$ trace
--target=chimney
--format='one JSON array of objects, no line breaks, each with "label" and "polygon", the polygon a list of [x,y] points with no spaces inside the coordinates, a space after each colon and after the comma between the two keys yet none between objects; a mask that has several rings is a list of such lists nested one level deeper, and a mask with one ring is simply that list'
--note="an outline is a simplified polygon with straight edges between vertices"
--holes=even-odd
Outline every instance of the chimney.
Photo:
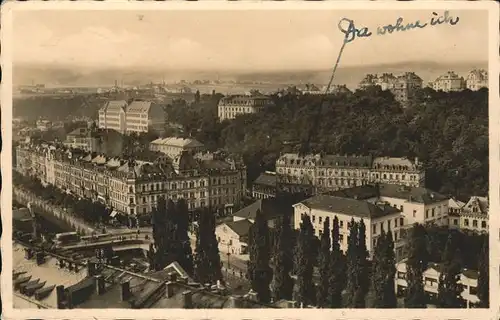
[{"label": "chimney", "polygon": [[185,291],[182,293],[183,303],[183,308],[188,309],[192,308],[192,295],[193,295],[192,291],[187,290],[189,291]]},{"label": "chimney", "polygon": [[121,283],[121,300],[124,301],[128,301],[128,298],[129,300],[131,294],[130,287],[130,280]]},{"label": "chimney", "polygon": [[169,282],[166,283],[166,297],[169,298],[173,297],[174,293],[173,286],[174,288],[174,283],[169,281]]},{"label": "chimney", "polygon": [[97,274],[96,263],[89,260],[88,259],[87,266],[87,274],[90,278],[91,277]]},{"label": "chimney", "polygon": [[102,275],[97,275],[95,276],[96,284],[96,291],[98,295],[102,295],[104,293],[105,289],[105,283],[104,279]]},{"label": "chimney", "polygon": [[168,274],[168,278],[170,282],[176,282],[177,280],[177,276],[179,275],[175,272],[171,272]]},{"label": "chimney", "polygon": [[40,265],[44,263],[45,261],[45,256],[43,252],[37,252],[36,255],[36,261],[37,265]]},{"label": "chimney", "polygon": [[63,309],[64,306],[63,306],[65,291],[65,287],[62,285],[58,285],[56,288],[56,297],[57,309]]}]

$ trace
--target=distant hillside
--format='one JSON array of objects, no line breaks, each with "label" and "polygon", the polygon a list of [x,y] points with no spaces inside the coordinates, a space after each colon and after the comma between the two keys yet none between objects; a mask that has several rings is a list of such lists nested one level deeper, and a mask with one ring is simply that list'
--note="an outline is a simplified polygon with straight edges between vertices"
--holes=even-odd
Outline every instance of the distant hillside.
[{"label": "distant hillside", "polygon": [[[37,83],[43,83],[47,85],[86,86],[108,86],[113,85],[115,80],[122,81],[126,84],[133,85],[163,80],[167,81],[184,80],[190,81],[198,79],[212,79],[246,81],[263,81],[277,84],[306,83],[327,83],[332,70],[306,70],[241,72],[237,71],[204,71],[143,69],[131,68],[126,70],[112,69],[93,70],[81,69],[75,67],[35,66],[14,66],[14,85]],[[344,67],[340,64],[334,83],[339,84],[347,84],[350,88],[355,87],[366,73],[381,73],[385,72],[400,73],[407,71],[414,71],[422,77],[425,83],[433,80],[443,73],[452,70],[464,76],[473,68],[487,68],[487,62],[476,62],[453,64],[422,61],[415,62],[388,64],[381,65]]]}]

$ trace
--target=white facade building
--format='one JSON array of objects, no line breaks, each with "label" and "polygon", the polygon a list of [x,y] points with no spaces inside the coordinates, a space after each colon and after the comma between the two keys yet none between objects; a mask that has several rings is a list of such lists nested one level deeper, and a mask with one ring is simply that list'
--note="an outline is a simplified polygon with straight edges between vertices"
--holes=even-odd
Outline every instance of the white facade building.
[{"label": "white facade building", "polygon": [[274,105],[273,101],[270,97],[263,95],[233,95],[222,98],[219,102],[218,107],[218,116],[220,121],[228,119],[233,119],[239,115],[256,113],[267,107]]},{"label": "white facade building", "polygon": [[193,154],[204,151],[204,145],[196,140],[194,139],[188,139],[173,137],[169,137],[162,139],[160,138],[150,142],[150,151],[158,151],[164,153],[172,159],[174,159],[184,152],[190,152]]}]

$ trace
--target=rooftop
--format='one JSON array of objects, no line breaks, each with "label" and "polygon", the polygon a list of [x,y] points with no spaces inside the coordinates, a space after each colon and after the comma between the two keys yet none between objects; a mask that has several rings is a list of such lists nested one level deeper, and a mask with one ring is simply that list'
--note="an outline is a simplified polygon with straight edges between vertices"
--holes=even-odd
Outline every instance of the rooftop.
[{"label": "rooftop", "polygon": [[266,218],[270,220],[283,215],[284,211],[288,206],[279,202],[278,199],[272,198],[267,199],[260,199],[234,213],[233,216],[245,219],[255,220],[257,211],[259,210],[265,214]]},{"label": "rooftop", "polygon": [[378,205],[365,201],[348,198],[344,198],[328,195],[318,195],[300,202],[309,208],[323,210],[329,212],[341,213],[346,215],[372,219],[382,217],[388,215],[399,213],[399,210],[389,205]]},{"label": "rooftop", "polygon": [[155,140],[151,142],[151,144],[155,144],[162,145],[179,147],[186,148],[190,148],[203,147],[203,144],[198,141],[194,139],[181,138],[175,137],[169,137],[167,138],[162,139],[160,138]]},{"label": "rooftop", "polygon": [[243,237],[247,236],[249,233],[250,227],[252,226],[252,222],[246,219],[241,220],[233,221],[226,222],[223,224],[235,232],[238,236]]},{"label": "rooftop", "polygon": [[392,184],[382,184],[359,186],[336,191],[329,192],[326,194],[330,195],[361,200],[365,200],[373,198],[384,197],[402,199],[404,199],[410,202],[414,202],[426,204],[429,204],[448,200],[449,198],[443,195],[423,187],[415,187]]},{"label": "rooftop", "polygon": [[265,172],[263,173],[261,173],[258,178],[254,181],[254,184],[261,185],[276,187],[277,181],[277,177],[275,173],[271,173]]}]

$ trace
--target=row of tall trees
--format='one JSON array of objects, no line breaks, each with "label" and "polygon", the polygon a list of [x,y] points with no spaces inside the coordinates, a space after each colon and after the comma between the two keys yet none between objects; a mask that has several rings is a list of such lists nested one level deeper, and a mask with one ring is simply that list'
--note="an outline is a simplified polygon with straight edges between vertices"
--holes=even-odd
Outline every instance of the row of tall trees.
[{"label": "row of tall trees", "polygon": [[[432,264],[440,273],[437,297],[433,298],[429,297],[425,292],[423,279],[424,273],[430,265],[429,239],[425,227],[419,224],[415,224],[411,230],[407,248],[408,257],[406,263],[407,267],[406,278],[408,285],[405,296],[404,301],[406,308],[425,308],[429,302],[436,305],[441,308],[461,308],[465,307],[465,302],[461,295],[462,295],[464,288],[460,280],[464,267],[463,255],[459,239],[459,233],[449,231],[442,258],[439,264]],[[479,262],[477,270],[479,275],[477,291],[480,300],[479,307],[488,307],[489,305],[488,237],[484,237],[479,257]]]},{"label": "row of tall trees", "polygon": [[221,264],[217,240],[215,234],[215,217],[207,207],[199,213],[198,226],[196,229],[196,243],[194,255],[191,246],[191,241],[188,230],[190,226],[188,205],[184,199],[180,199],[175,204],[172,200],[166,201],[163,196],[158,199],[157,206],[153,208],[152,217],[153,234],[154,244],[151,244],[149,254],[150,265],[156,270],[161,270],[169,264],[173,262],[178,262],[187,273],[193,274],[195,279],[201,283],[214,283],[222,279]]},{"label": "row of tall trees", "polygon": [[[366,244],[366,227],[363,220],[350,222],[346,254],[340,248],[339,222],[336,216],[331,225],[329,218],[324,221],[317,261],[312,247],[315,239],[313,226],[308,215],[302,217],[298,237],[294,238],[289,216],[285,215],[277,227],[272,252],[269,248],[271,230],[268,225],[264,214],[259,211],[250,233],[250,259],[248,265],[248,273],[252,287],[260,301],[266,303],[283,299],[288,300],[292,299],[300,306],[313,305],[322,308],[366,308],[396,308],[398,304],[395,284],[396,264],[393,236],[392,230],[382,230],[376,241],[371,261]],[[461,250],[460,233],[449,230],[442,259],[434,265],[440,272],[438,295],[433,299],[427,295],[424,289],[424,273],[432,262],[428,244],[432,241],[433,227],[429,231],[422,225],[416,223],[410,231],[406,247],[407,255],[406,279],[408,286],[403,294],[404,305],[408,308],[425,308],[429,303],[444,308],[461,308],[465,307],[462,297],[463,286],[460,282],[460,276],[464,270]],[[480,250],[478,266],[479,272],[478,294],[480,307],[487,307],[489,299],[488,247],[486,236]]]}]

